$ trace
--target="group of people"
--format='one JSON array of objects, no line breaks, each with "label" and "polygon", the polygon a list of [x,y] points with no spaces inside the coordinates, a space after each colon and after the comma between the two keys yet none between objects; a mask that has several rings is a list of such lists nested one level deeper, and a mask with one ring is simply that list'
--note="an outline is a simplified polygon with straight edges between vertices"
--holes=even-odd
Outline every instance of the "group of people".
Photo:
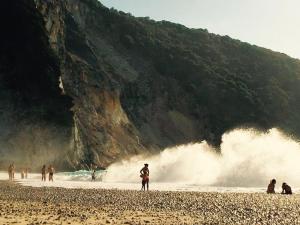
[{"label": "group of people", "polygon": [[[142,179],[142,186],[141,190],[146,191],[146,189],[149,190],[149,178],[150,174],[149,169],[149,165],[146,163],[142,169],[140,171],[140,176]],[[49,174],[49,181],[53,181],[53,177],[55,170],[53,166],[49,164],[48,168],[44,165],[43,165],[41,173],[42,173],[42,181],[46,181],[46,176],[48,172]],[[267,193],[270,194],[275,194],[275,191],[276,179],[272,179],[269,184],[267,188]],[[281,194],[285,194],[289,195],[292,194],[292,190],[290,186],[286,183],[284,182],[282,185],[282,190]],[[15,171],[15,167],[13,163],[11,164],[10,164],[8,168],[9,180],[13,180],[14,178]],[[27,178],[28,171],[28,167],[21,171],[21,177],[22,179]],[[92,181],[96,181],[96,171],[97,170],[93,169],[92,176]]]},{"label": "group of people", "polygon": [[[275,191],[276,179],[272,179],[270,182],[269,186],[268,184],[267,193],[270,194],[275,194]],[[292,190],[290,186],[286,183],[284,182],[282,185],[282,190],[281,194],[285,194],[289,195],[292,194]]]},{"label": "group of people", "polygon": [[[149,170],[149,166],[146,162],[146,164],[144,164],[144,166],[140,171],[140,176],[142,179],[142,186],[141,190],[145,191],[146,189],[149,190],[149,177],[150,173]],[[96,171],[94,167],[92,170],[91,177],[92,177],[92,181],[96,181]]]},{"label": "group of people", "polygon": [[50,164],[48,168],[47,169],[46,165],[43,165],[41,173],[42,173],[42,181],[46,181],[46,176],[48,172],[49,174],[49,181],[53,181],[53,177],[55,170],[53,166],[51,165]]},{"label": "group of people", "polygon": [[[9,180],[12,181],[15,179],[15,167],[14,163],[13,163],[9,165],[8,170]],[[29,170],[29,168],[25,168],[21,170],[21,179],[27,179]]]},{"label": "group of people", "polygon": [[[42,173],[42,181],[46,181],[46,174],[49,173],[49,181],[53,181],[53,177],[55,170],[53,166],[51,164],[47,169],[46,165],[43,165],[41,173]],[[8,170],[9,180],[12,181],[15,179],[15,167],[14,163],[13,163],[9,165]],[[26,179],[28,178],[29,168],[25,168],[20,171],[21,176],[21,179]]]},{"label": "group of people", "polygon": [[[145,191],[147,189],[148,192],[149,188],[149,177],[150,173],[149,170],[149,166],[146,162],[146,164],[144,164],[144,166],[140,171],[140,176],[142,179],[142,186],[141,190]],[[96,181],[96,170],[93,166],[92,169],[92,174],[91,172],[92,181]]]},{"label": "group of people", "polygon": [[[148,166],[149,166],[148,164],[144,164],[144,166],[140,171],[140,176],[142,179],[142,186],[141,190],[146,190],[146,186],[148,191],[149,189],[149,176],[150,174]],[[286,183],[284,182],[282,185],[282,190],[281,194],[291,195],[292,194],[292,190],[290,186]],[[270,194],[275,194],[275,190],[276,180],[274,179],[273,178],[270,182],[269,186],[268,184],[267,193]]]}]

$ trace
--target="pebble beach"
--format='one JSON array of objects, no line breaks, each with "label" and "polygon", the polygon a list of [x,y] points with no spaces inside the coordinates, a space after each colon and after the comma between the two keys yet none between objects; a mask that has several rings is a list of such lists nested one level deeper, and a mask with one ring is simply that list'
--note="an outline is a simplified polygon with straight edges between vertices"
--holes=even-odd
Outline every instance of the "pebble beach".
[{"label": "pebble beach", "polygon": [[214,193],[192,192],[173,192],[153,191],[145,192],[139,191],[88,189],[71,189],[48,187],[37,188],[29,187],[25,187],[13,182],[0,181],[0,224],[165,224],[163,225],[172,224],[300,224],[300,200],[299,195],[285,196],[279,194],[269,195],[262,193]]}]

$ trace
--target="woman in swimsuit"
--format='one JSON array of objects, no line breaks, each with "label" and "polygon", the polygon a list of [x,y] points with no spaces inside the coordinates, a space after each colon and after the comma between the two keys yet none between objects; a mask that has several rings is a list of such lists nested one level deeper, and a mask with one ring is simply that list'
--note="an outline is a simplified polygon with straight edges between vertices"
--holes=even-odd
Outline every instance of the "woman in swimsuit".
[{"label": "woman in swimsuit", "polygon": [[141,173],[140,177],[142,178],[142,189],[140,189],[145,191],[145,187],[147,184],[147,192],[149,189],[149,173],[148,164],[144,164],[144,166],[140,171],[140,175]]}]

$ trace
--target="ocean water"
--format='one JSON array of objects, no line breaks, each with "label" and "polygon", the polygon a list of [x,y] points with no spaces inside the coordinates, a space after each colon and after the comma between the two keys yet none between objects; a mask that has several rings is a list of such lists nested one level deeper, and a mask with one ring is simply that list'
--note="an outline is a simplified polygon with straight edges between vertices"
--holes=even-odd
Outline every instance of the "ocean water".
[{"label": "ocean water", "polygon": [[[34,173],[29,173],[28,179],[21,179],[21,174],[16,172],[14,181],[24,186],[39,187],[51,187],[72,188],[79,189],[77,188],[88,189],[106,189],[129,190],[141,190],[141,185],[140,180],[137,178],[136,182],[109,182],[101,181],[103,176],[107,172],[103,171],[97,171],[97,177],[96,181],[91,181],[91,171],[78,171],[74,172],[68,172],[58,173],[54,174],[54,181],[52,182],[47,181],[45,182],[41,181],[41,175]],[[180,183],[172,182],[174,183],[166,182],[150,182],[150,190],[157,191],[185,191],[208,192],[218,192],[222,193],[226,192],[233,193],[263,193],[266,191],[266,187],[247,187],[213,186],[202,185],[189,183]],[[0,180],[8,180],[8,174],[5,172],[0,172]],[[300,193],[300,188],[293,188],[294,193]],[[279,193],[281,190],[279,184],[276,190]]]},{"label": "ocean water", "polygon": [[[95,189],[108,189],[131,190],[141,190],[141,185],[140,181],[138,177],[136,182],[107,182],[101,181],[103,174],[107,173],[104,171],[97,171],[97,176],[96,181],[91,181],[91,171],[77,171],[75,172],[68,172],[58,173],[54,174],[54,182],[45,181],[47,182],[41,181],[41,174],[31,173],[28,175],[28,179],[21,179],[21,174],[16,172],[15,177],[15,182],[25,186],[38,187],[53,187],[72,188]],[[224,187],[202,186],[194,184],[174,183],[162,183],[156,182],[152,183],[150,180],[150,189],[160,191],[189,191],[212,192],[264,192],[266,188],[262,187],[251,188],[239,187]],[[5,172],[0,172],[0,180],[8,180],[8,174]]]},{"label": "ocean water", "polygon": [[[41,187],[88,188],[117,189],[140,190],[141,186],[139,172],[145,163],[149,163],[150,175],[150,189],[164,191],[190,191],[213,192],[265,192],[267,186],[271,179],[275,178],[277,181],[277,192],[281,191],[281,185],[284,181],[291,186],[294,192],[298,193],[300,185],[300,146],[299,142],[285,135],[277,129],[272,129],[267,132],[260,132],[253,129],[237,129],[222,135],[221,153],[217,153],[214,149],[205,142],[174,147],[167,149],[156,155],[150,156],[139,155],[113,164],[106,169],[97,171],[97,178],[95,182],[91,182],[91,171],[81,171],[58,173],[54,174],[54,182],[41,182],[41,174],[30,174],[29,179],[25,180],[17,179],[19,183],[26,186]],[[3,171],[0,175],[0,179],[7,179],[7,174]],[[20,174],[16,174],[16,178],[20,178]]]}]

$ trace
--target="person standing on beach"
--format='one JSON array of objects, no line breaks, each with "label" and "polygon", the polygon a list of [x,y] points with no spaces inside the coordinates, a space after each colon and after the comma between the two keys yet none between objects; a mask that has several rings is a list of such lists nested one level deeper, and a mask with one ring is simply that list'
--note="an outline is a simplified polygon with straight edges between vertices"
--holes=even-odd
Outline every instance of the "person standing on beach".
[{"label": "person standing on beach", "polygon": [[29,168],[25,168],[25,179],[29,178],[28,177],[28,174]]},{"label": "person standing on beach", "polygon": [[141,173],[140,177],[142,178],[142,190],[146,191],[145,190],[145,186],[147,185],[147,192],[149,189],[149,176],[150,172],[149,171],[148,164],[144,164],[144,166],[140,171],[140,175]]},{"label": "person standing on beach", "polygon": [[274,179],[273,178],[270,182],[269,186],[268,184],[267,193],[270,194],[275,194],[275,188],[276,180]]},{"label": "person standing on beach", "polygon": [[15,168],[14,163],[12,163],[11,168],[11,174],[12,180],[14,180]]},{"label": "person standing on beach", "polygon": [[96,179],[96,170],[93,170],[92,175],[92,181],[95,181]]},{"label": "person standing on beach", "polygon": [[25,170],[22,169],[21,174],[21,179],[24,179],[25,177]]},{"label": "person standing on beach", "polygon": [[43,165],[42,169],[41,173],[42,171],[42,181],[46,181],[46,165]]},{"label": "person standing on beach", "polygon": [[53,183],[53,179],[54,171],[55,171],[53,166],[51,164],[48,168],[49,176],[49,181],[52,181]]},{"label": "person standing on beach", "polygon": [[12,164],[10,164],[8,168],[9,181],[12,181]]}]

